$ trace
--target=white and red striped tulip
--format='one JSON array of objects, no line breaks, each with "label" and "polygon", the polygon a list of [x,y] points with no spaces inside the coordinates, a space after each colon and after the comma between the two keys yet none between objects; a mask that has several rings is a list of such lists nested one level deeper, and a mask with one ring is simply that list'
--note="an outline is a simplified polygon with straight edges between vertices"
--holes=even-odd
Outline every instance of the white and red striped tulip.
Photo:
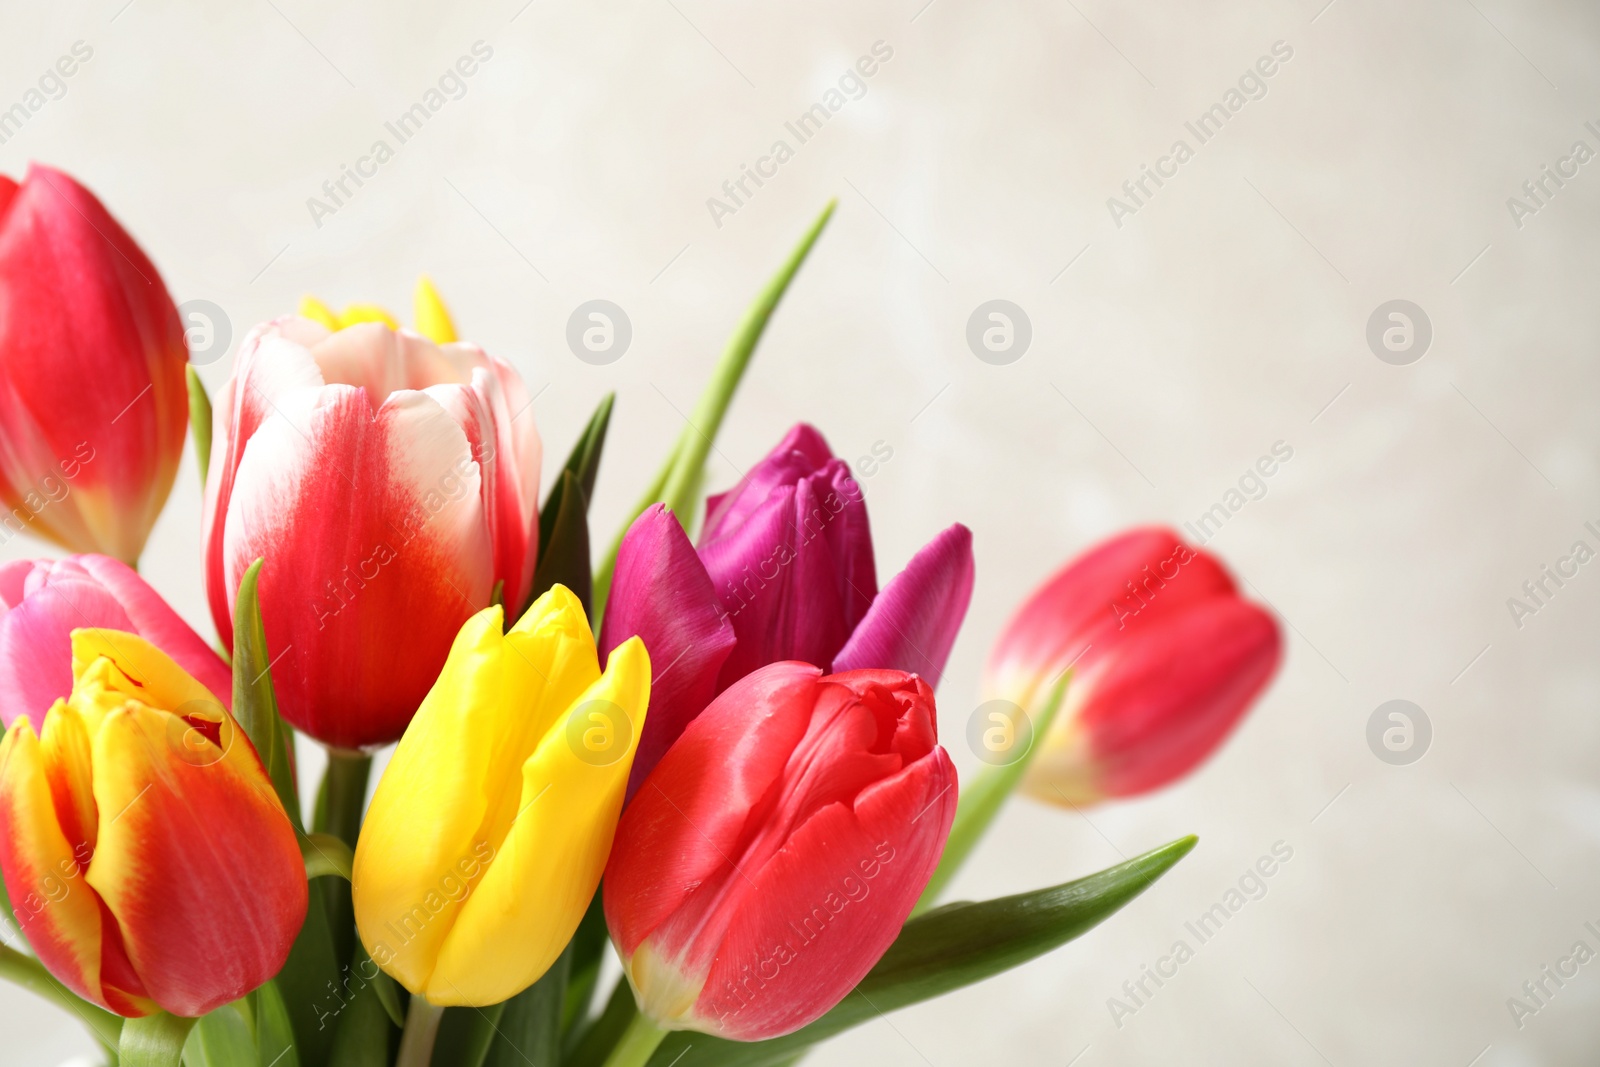
[{"label": "white and red striped tulip", "polygon": [[291,316],[255,328],[242,346],[232,376],[218,396],[205,509],[205,572],[213,620],[230,645],[233,601],[240,579],[256,557],[263,558],[259,596],[281,712],[295,727],[332,746],[362,749],[398,739],[433,683],[461,626],[501,591],[503,603],[521,605],[529,593],[538,534],[536,506],[541,448],[522,382],[512,366],[468,343],[437,344],[417,334],[369,321],[332,332],[319,323]]}]

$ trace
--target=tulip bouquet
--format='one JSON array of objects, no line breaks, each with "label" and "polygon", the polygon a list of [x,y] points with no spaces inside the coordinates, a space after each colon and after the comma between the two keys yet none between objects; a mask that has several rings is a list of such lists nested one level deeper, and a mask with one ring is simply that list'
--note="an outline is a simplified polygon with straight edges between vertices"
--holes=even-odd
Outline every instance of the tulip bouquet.
[{"label": "tulip bouquet", "polygon": [[[1220,744],[1277,669],[1281,635],[1270,614],[1241,597],[1223,564],[1162,527],[1131,530],[1095,547],[1044,582],[1000,634],[966,738],[983,768],[962,784],[940,738],[937,688],[974,587],[973,537],[961,524],[945,529],[880,586],[863,491],[817,429],[799,424],[730,489],[700,502],[706,457],[766,323],[828,220],[824,211],[737,328],[696,410],[614,543],[594,553],[587,519],[613,408],[607,396],[540,499],[541,446],[523,383],[510,364],[458,338],[447,309],[424,279],[410,329],[378,307],[329,308],[314,300],[248,334],[213,405],[186,358],[182,324],[153,264],[93,195],[64,173],[34,166],[21,184],[0,180],[0,543],[35,534],[72,554],[0,564],[0,854],[6,931],[0,973],[70,1011],[121,1065],[719,1067],[791,1064],[830,1034],[1015,966],[1075,938],[1139,894],[1194,846],[1186,837],[1087,878],[992,901],[940,904],[943,890],[1013,791],[1072,807],[1143,793],[1177,780]],[[187,425],[204,473],[204,524],[198,546],[218,647],[198,635],[133,568],[175,477]],[[324,745],[328,766],[309,812],[301,809],[296,743]],[[599,987],[608,950],[622,970],[609,993]],[[371,783],[372,755],[392,744],[385,770]]]}]

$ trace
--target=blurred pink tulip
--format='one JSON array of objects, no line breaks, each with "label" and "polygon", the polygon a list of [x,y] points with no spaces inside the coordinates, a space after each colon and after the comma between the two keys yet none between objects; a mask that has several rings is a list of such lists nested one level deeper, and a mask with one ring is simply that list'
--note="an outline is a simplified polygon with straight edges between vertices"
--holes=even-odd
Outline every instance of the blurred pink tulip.
[{"label": "blurred pink tulip", "polygon": [[0,174],[0,505],[0,545],[25,530],[75,552],[101,552],[135,563],[173,485],[187,427],[186,351],[180,318],[154,264],[93,195],[65,173],[34,164],[20,185]]}]

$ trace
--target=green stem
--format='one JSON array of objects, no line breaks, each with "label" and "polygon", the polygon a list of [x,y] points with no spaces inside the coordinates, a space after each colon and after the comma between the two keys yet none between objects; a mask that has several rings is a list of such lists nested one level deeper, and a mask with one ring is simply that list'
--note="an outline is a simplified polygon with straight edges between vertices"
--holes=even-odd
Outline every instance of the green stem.
[{"label": "green stem", "polygon": [[398,1056],[394,1067],[429,1067],[438,1030],[445,1011],[444,1007],[433,1004],[420,994],[412,994]]},{"label": "green stem", "polygon": [[644,1067],[667,1035],[667,1031],[659,1028],[644,1015],[639,1013],[634,1018],[605,1062],[604,1067]]},{"label": "green stem", "polygon": [[[371,765],[371,757],[363,753],[330,747],[327,751],[328,765],[320,786],[313,818],[313,833],[327,834],[341,840],[353,851],[359,834]],[[328,917],[336,961],[349,959],[354,950],[354,918],[350,887],[344,880],[319,882],[314,888],[322,897]]]},{"label": "green stem", "polygon": [[201,379],[194,367],[186,365],[186,377],[189,406],[189,416],[202,492],[205,488],[208,472],[213,430],[213,420],[212,407]]},{"label": "green stem", "polygon": [[118,1047],[123,1020],[114,1014],[82,1000],[56,979],[35,959],[8,946],[0,945],[0,976],[68,1010],[80,1018],[96,1039],[108,1049],[114,1050]]},{"label": "green stem", "polygon": [[1044,707],[1030,722],[1027,736],[1028,748],[1006,764],[986,766],[960,795],[957,809],[941,860],[912,913],[914,917],[932,907],[949,882],[961,868],[1013,791],[1045,739],[1065,696],[1072,675],[1069,669],[1060,679],[1051,692]]}]

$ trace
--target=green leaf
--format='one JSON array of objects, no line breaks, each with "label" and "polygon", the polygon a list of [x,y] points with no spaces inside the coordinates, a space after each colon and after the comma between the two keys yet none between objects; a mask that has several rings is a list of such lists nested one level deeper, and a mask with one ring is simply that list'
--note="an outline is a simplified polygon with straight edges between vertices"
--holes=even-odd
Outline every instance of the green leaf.
[{"label": "green leaf", "polygon": [[570,944],[547,972],[533,985],[507,1002],[487,1063],[488,1067],[522,1067],[526,1064],[551,1065],[560,1063],[561,1021],[573,951]]},{"label": "green leaf", "polygon": [[236,593],[234,625],[233,688],[233,716],[244,729],[262,762],[296,831],[304,831],[289,755],[292,733],[279,716],[271,676],[271,662],[258,600],[258,586],[263,560],[258,558],[245,573]]},{"label": "green leaf", "polygon": [[183,1063],[188,1067],[260,1067],[257,1050],[250,1026],[242,1012],[240,1002],[234,1002],[217,1009],[200,1018],[189,1034],[183,1050]]},{"label": "green leaf", "polygon": [[[588,613],[592,595],[586,497],[577,475],[564,469],[552,497],[559,495],[559,509],[553,522],[551,536],[536,570],[530,602],[557,583],[565,586],[575,594]],[[507,617],[507,624],[515,621]]]},{"label": "green leaf", "polygon": [[626,977],[619,979],[603,1012],[591,1025],[576,1032],[576,1040],[563,1059],[563,1067],[603,1067],[610,1053],[630,1028],[638,1014],[636,1002]]},{"label": "green leaf", "polygon": [[256,991],[256,1043],[259,1064],[277,1067],[301,1067],[295,1037],[288,1009],[276,980],[268,982]]},{"label": "green leaf", "polygon": [[350,847],[341,839],[331,834],[316,832],[300,837],[300,845],[308,880],[333,874],[347,882],[352,880],[353,853]]},{"label": "green leaf", "polygon": [[186,365],[186,374],[189,409],[189,420],[193,435],[195,451],[202,492],[206,484],[212,440],[212,407],[200,376],[192,365]]},{"label": "green leaf", "polygon": [[406,1015],[405,1008],[401,1001],[400,988],[395,980],[385,972],[379,970],[373,981],[373,986],[386,1013],[397,1029],[403,1029]]},{"label": "green leaf", "polygon": [[1013,791],[1042,744],[1064,699],[1070,678],[1070,669],[1052,689],[1044,707],[1030,724],[1028,748],[1009,764],[986,766],[960,794],[957,811],[939,864],[912,913],[914,917],[933,906],[949,881],[957,873]]},{"label": "green leaf", "polygon": [[654,1067],[776,1067],[812,1044],[898,1008],[935,997],[1025,963],[1083,934],[1139,895],[1194,847],[1197,839],[1190,835],[1104,871],[1062,885],[980,903],[965,902],[946,905],[908,922],[883,958],[842,1002],[817,1021],[792,1034],[763,1042],[739,1043],[683,1031],[669,1036],[649,1062]]},{"label": "green leaf", "polygon": [[570,963],[565,999],[560,1019],[563,1047],[570,1050],[574,1042],[575,1030],[586,1021],[598,981],[602,958],[609,938],[603,907],[603,890],[597,888],[568,948]]},{"label": "green leaf", "polygon": [[390,1015],[380,991],[384,982],[393,982],[375,965],[358,942],[354,959],[343,984],[350,997],[339,1005],[336,1020],[326,1020],[333,1028],[333,1041],[328,1062],[339,1067],[389,1067],[391,1042],[403,1019],[396,996],[394,1016]]},{"label": "green leaf", "polygon": [[[562,467],[562,471],[572,473],[576,478],[586,501],[591,500],[616,393],[609,393],[601,401]],[[555,522],[565,490],[563,480],[558,476],[540,511],[540,532],[539,559],[543,558],[544,552],[554,532]]]},{"label": "green leaf", "polygon": [[705,462],[737,388],[771,316],[834,212],[838,200],[830,200],[779,270],[758,295],[727,344],[712,375],[655,482],[625,522],[596,577],[595,618],[603,611],[623,533],[636,517],[654,503],[663,502],[691,529]]},{"label": "green leaf", "polygon": [[[507,1003],[503,1002],[483,1007],[453,1007],[445,1010],[434,1046],[431,1062],[442,1067],[482,1067],[497,1033]],[[532,1063],[544,1062],[530,1057]]]},{"label": "green leaf", "polygon": [[122,1027],[118,1055],[121,1067],[180,1067],[183,1050],[189,1032],[196,1020],[159,1012],[149,1016],[127,1019]]}]

